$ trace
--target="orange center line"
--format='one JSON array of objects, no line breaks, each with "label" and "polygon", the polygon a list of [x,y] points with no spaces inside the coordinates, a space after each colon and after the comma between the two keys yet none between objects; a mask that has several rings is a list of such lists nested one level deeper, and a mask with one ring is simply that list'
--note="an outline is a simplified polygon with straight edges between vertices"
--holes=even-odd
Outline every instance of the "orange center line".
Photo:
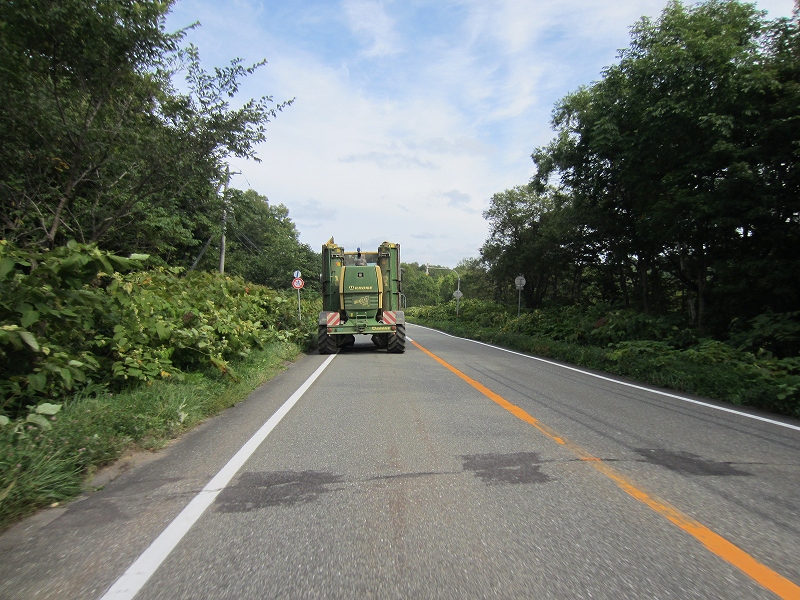
[{"label": "orange center line", "polygon": [[550,439],[567,448],[580,459],[589,463],[599,472],[609,478],[623,491],[648,507],[696,539],[711,552],[737,568],[761,585],[785,600],[800,600],[800,586],[764,565],[734,544],[666,502],[638,488],[631,480],[599,458],[594,456],[580,446],[569,441],[519,407],[509,402],[477,381],[471,378],[413,340],[410,340],[413,345],[493,401],[520,419],[530,424]]}]

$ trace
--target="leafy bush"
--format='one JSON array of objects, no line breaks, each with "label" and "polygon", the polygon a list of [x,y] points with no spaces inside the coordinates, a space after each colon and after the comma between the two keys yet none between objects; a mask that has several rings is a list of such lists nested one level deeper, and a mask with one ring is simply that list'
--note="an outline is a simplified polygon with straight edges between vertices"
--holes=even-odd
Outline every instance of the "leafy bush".
[{"label": "leafy bush", "polygon": [[99,273],[113,273],[115,269],[126,271],[140,265],[139,257],[120,258],[92,247],[74,243],[48,252],[30,252],[18,250],[3,240],[0,244],[0,364],[0,393],[3,399],[1,409],[14,415],[25,402],[37,397],[54,398],[69,392],[99,370],[100,366],[92,351],[98,317],[110,312],[109,300],[99,285]]},{"label": "leafy bush", "polygon": [[160,268],[137,272],[146,256],[119,257],[89,245],[74,243],[46,252],[21,251],[0,240],[0,411],[11,417],[24,416],[28,405],[63,398],[88,385],[99,384],[114,390],[132,380],[145,382],[181,377],[184,372],[212,367],[230,375],[230,359],[246,357],[253,349],[275,341],[293,341],[305,346],[312,341],[316,323],[298,323],[292,296],[244,282],[241,278],[192,271],[184,276],[179,269]]},{"label": "leafy bush", "polygon": [[759,315],[749,321],[744,325],[737,319],[732,323],[729,341],[734,346],[753,351],[766,350],[779,356],[796,356],[800,354],[800,311],[786,313],[767,313]]}]

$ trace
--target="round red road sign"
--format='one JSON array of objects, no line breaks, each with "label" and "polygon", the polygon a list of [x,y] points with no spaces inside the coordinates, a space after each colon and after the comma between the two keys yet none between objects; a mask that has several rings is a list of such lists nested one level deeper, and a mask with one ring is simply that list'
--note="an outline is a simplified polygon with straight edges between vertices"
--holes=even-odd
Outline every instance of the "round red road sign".
[{"label": "round red road sign", "polygon": [[304,280],[301,278],[297,277],[292,280],[292,287],[295,289],[302,289],[304,286]]}]

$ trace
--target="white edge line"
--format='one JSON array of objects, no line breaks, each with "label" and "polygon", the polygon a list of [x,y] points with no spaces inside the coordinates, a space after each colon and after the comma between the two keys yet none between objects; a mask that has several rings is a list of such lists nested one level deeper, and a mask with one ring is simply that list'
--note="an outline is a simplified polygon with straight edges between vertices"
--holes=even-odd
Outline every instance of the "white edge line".
[{"label": "white edge line", "polygon": [[729,413],[799,431],[800,427],[783,422],[770,419],[728,408],[714,405],[647,387],[640,386],[586,371],[552,361],[474,340],[457,336],[431,328],[411,323],[412,325],[438,333],[445,336],[470,342],[526,358],[573,371],[596,378],[639,390],[645,391],[667,397]]},{"label": "white edge line", "polygon": [[145,584],[184,536],[264,440],[304,394],[337,355],[333,353],[317,369],[238,451],[124,573],[109,589],[100,600],[132,599]]}]

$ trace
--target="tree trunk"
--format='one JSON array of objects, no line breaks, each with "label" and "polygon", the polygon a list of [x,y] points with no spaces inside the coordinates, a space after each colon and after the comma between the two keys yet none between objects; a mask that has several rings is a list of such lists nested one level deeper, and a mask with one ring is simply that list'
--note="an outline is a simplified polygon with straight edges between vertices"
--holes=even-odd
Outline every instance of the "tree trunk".
[{"label": "tree trunk", "polygon": [[707,281],[707,263],[704,243],[701,243],[699,250],[699,259],[697,281],[697,297],[698,301],[697,314],[697,327],[700,332],[704,332],[706,328],[706,309]]},{"label": "tree trunk", "polygon": [[648,290],[647,261],[646,257],[639,256],[637,262],[637,268],[639,271],[641,294],[642,310],[645,315],[649,315]]},{"label": "tree trunk", "polygon": [[626,266],[625,262],[620,262],[619,268],[620,280],[620,287],[622,292],[625,309],[630,308],[630,301],[627,284],[627,279]]}]

